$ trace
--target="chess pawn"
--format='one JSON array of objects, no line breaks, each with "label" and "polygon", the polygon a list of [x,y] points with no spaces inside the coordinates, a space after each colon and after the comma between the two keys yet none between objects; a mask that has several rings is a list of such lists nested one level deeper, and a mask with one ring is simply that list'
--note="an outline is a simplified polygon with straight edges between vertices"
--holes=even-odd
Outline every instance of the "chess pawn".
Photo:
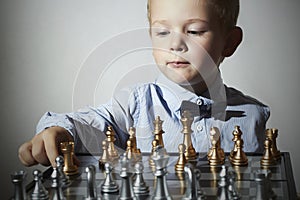
[{"label": "chess pawn", "polygon": [[210,157],[208,157],[209,164],[212,166],[220,165],[224,164],[225,160],[223,156],[222,158],[222,154],[221,156],[220,153],[217,148],[217,141],[213,139],[211,142],[212,144],[211,150],[211,154]]},{"label": "chess pawn", "polygon": [[83,199],[85,200],[98,200],[97,193],[97,188],[95,179],[95,175],[96,171],[95,166],[91,165],[87,167],[86,166],[85,171],[87,175],[87,194],[86,198]]},{"label": "chess pawn", "polygon": [[[217,141],[216,146],[218,153],[221,158],[221,159],[225,161],[225,155],[224,151],[221,147],[221,135],[219,129],[216,127],[212,127],[210,131],[210,139],[211,141],[215,140]],[[212,151],[213,150],[211,147],[207,155],[208,159],[211,157]]]},{"label": "chess pawn", "polygon": [[237,166],[243,166],[248,165],[248,159],[246,155],[243,150],[243,141],[242,139],[235,141],[236,147],[236,151],[230,159],[231,164]]},{"label": "chess pawn", "polygon": [[186,148],[184,144],[179,144],[178,149],[179,153],[179,157],[176,164],[175,165],[175,171],[178,172],[182,172],[184,171],[184,167],[187,162],[185,155],[185,152]]},{"label": "chess pawn", "polygon": [[155,168],[155,164],[153,160],[152,161],[152,156],[154,156],[156,152],[156,150],[159,145],[159,144],[158,140],[154,139],[152,142],[152,148],[151,155],[149,157],[149,166],[153,171]]},{"label": "chess pawn", "polygon": [[110,159],[114,160],[119,158],[119,155],[117,150],[115,149],[114,145],[115,139],[116,141],[115,137],[115,133],[112,127],[113,126],[108,126],[107,129],[106,134],[107,138],[106,139],[108,147],[107,148]]},{"label": "chess pawn", "polygon": [[143,173],[144,167],[142,163],[140,162],[139,162],[135,164],[135,173],[136,177],[134,182],[133,185],[133,190],[135,194],[148,194],[149,192],[149,188],[146,184],[143,177]]},{"label": "chess pawn", "polygon": [[75,175],[79,173],[77,165],[75,165],[73,160],[74,154],[74,142],[62,142],[61,144],[60,142],[61,148],[61,150],[64,156],[64,165],[63,170],[67,176],[71,176]]},{"label": "chess pawn", "polygon": [[60,176],[60,179],[62,187],[66,187],[70,182],[69,178],[66,175],[63,169],[64,167],[64,158],[61,156],[57,156],[55,160],[57,169]]},{"label": "chess pawn", "polygon": [[99,163],[100,167],[103,167],[105,163],[107,163],[109,161],[109,157],[107,148],[108,148],[106,140],[103,140],[102,143],[102,155],[99,160]]},{"label": "chess pawn", "polygon": [[229,199],[240,199],[241,197],[236,188],[236,183],[235,185],[236,180],[236,176],[237,176],[235,171],[228,171],[228,187],[229,195]]},{"label": "chess pawn", "polygon": [[268,137],[271,141],[272,143],[271,148],[271,152],[275,160],[279,160],[281,158],[281,154],[279,150],[277,148],[276,140],[278,136],[278,129],[273,128],[271,129],[267,129],[265,133],[266,133],[266,137]]},{"label": "chess pawn", "polygon": [[218,188],[217,193],[218,199],[227,200],[229,199],[228,180],[227,182],[227,170],[226,166],[223,165],[220,173],[220,179],[218,183]]},{"label": "chess pawn", "polygon": [[27,198],[25,189],[25,185],[24,184],[27,173],[24,171],[22,170],[18,172],[14,172],[11,176],[12,183],[14,184],[14,200],[26,200]]},{"label": "chess pawn", "polygon": [[234,142],[234,147],[232,151],[230,152],[229,159],[231,159],[236,152],[237,150],[236,141],[240,140],[241,139],[242,131],[241,131],[239,126],[235,126],[235,128],[233,132],[232,131],[233,137],[232,141]]},{"label": "chess pawn", "polygon": [[180,119],[183,126],[183,130],[181,131],[184,135],[183,143],[186,147],[185,156],[188,161],[190,160],[194,160],[197,158],[197,154],[194,148],[192,143],[191,136],[192,132],[191,125],[193,121],[193,117],[192,117],[190,112],[188,111],[184,111],[182,115],[182,118]]},{"label": "chess pawn", "polygon": [[130,161],[126,155],[125,155],[120,158],[120,162],[121,166],[120,176],[122,179],[122,186],[120,190],[120,195],[119,199],[122,200],[136,200],[136,197],[133,190],[132,178],[133,174],[131,171],[130,166],[131,165]]},{"label": "chess pawn", "polygon": [[33,174],[35,185],[33,191],[31,194],[31,199],[34,200],[48,200],[49,198],[48,192],[45,188],[42,183],[42,174],[40,170],[35,170],[34,169]]},{"label": "chess pawn", "polygon": [[66,199],[63,194],[62,187],[61,179],[60,178],[61,176],[59,171],[56,167],[52,169],[54,170],[53,171],[51,175],[52,182],[51,186],[50,199],[53,200],[64,200]]},{"label": "chess pawn", "polygon": [[275,165],[276,163],[276,161],[272,154],[271,149],[272,141],[267,137],[264,143],[264,148],[265,150],[260,162],[260,163],[262,166],[266,166]]},{"label": "chess pawn", "polygon": [[136,135],[136,129],[134,127],[130,127],[129,130],[129,135],[130,135],[129,139],[131,140],[133,148],[133,152],[136,154],[141,154],[141,153],[140,149],[137,148]]},{"label": "chess pawn", "polygon": [[154,125],[154,129],[153,133],[154,135],[154,139],[158,141],[158,145],[162,146],[163,148],[164,146],[163,137],[162,135],[164,132],[162,128],[162,124],[163,122],[160,118],[160,116],[157,116],[153,123]]},{"label": "chess pawn", "polygon": [[127,158],[133,162],[136,162],[137,160],[136,154],[135,154],[133,145],[134,145],[132,141],[133,140],[128,139],[127,142],[127,146],[126,151],[125,153]]},{"label": "chess pawn", "polygon": [[113,168],[111,164],[109,163],[105,163],[104,167],[105,169],[105,175],[106,175],[104,180],[102,184],[101,185],[101,192],[104,193],[115,193],[119,191],[119,188],[117,184],[113,178],[112,174]]}]

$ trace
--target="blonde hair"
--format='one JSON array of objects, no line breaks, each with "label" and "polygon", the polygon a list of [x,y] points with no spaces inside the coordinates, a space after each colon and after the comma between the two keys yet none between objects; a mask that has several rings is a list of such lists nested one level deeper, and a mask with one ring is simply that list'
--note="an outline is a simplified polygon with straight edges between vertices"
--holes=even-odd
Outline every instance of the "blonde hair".
[{"label": "blonde hair", "polygon": [[[239,0],[205,0],[212,8],[214,12],[215,12],[219,19],[221,24],[224,28],[229,29],[233,28],[237,23],[238,18],[239,14],[239,9],[240,7]],[[149,23],[151,24],[151,10],[150,12],[151,4],[151,0],[148,0],[147,7],[147,14]],[[197,2],[199,3],[200,0]],[[185,0],[187,1],[189,1],[189,0]]]}]

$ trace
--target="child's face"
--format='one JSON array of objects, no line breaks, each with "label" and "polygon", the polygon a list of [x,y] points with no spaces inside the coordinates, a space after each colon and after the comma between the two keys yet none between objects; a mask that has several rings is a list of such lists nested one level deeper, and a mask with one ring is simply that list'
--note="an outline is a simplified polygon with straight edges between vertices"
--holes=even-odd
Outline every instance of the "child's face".
[{"label": "child's face", "polygon": [[157,64],[162,72],[170,79],[175,82],[182,85],[189,84],[193,85],[201,83],[204,80],[212,79],[222,58],[222,52],[224,48],[225,38],[217,18],[206,3],[206,0],[152,0],[150,9],[151,15],[151,35],[153,46],[153,55]]}]

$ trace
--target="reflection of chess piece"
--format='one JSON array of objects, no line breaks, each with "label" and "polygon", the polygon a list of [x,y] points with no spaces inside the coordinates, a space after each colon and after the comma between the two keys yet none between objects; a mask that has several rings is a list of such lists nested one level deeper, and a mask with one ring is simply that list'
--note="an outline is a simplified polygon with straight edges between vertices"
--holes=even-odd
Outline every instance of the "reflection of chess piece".
[{"label": "reflection of chess piece", "polygon": [[197,155],[192,143],[191,136],[192,132],[193,132],[191,128],[192,122],[193,122],[193,118],[190,112],[188,111],[184,111],[182,115],[182,118],[180,119],[183,126],[183,128],[182,132],[184,135],[183,143],[186,147],[185,156],[188,161],[191,160],[195,160],[197,157]]},{"label": "reflection of chess piece", "polygon": [[179,154],[178,160],[175,166],[175,171],[178,172],[182,172],[184,171],[184,167],[187,162],[186,157],[185,159],[185,154],[184,154],[186,149],[184,144],[181,144],[178,146]]},{"label": "reflection of chess piece", "polygon": [[268,166],[276,164],[276,161],[272,154],[271,150],[272,142],[268,137],[267,137],[264,143],[264,153],[262,157],[260,162],[262,166]]},{"label": "reflection of chess piece", "polygon": [[158,141],[158,145],[162,146],[163,148],[164,146],[163,137],[162,135],[164,132],[162,128],[162,125],[163,121],[159,118],[161,117],[157,116],[153,123],[154,125],[154,129],[153,133],[154,135],[154,139]]},{"label": "reflection of chess piece", "polygon": [[151,155],[149,157],[149,165],[153,171],[155,168],[155,164],[153,160],[152,161],[152,156],[156,154],[157,151],[156,150],[158,146],[160,147],[158,143],[158,140],[154,139],[152,142],[152,148]]},{"label": "reflection of chess piece", "polygon": [[255,172],[255,179],[254,179],[256,183],[256,199],[275,199],[276,197],[276,196],[273,190],[272,190],[270,178],[271,176],[271,171],[269,170],[258,170],[256,171]]},{"label": "reflection of chess piece", "polygon": [[270,139],[271,141],[271,152],[275,160],[277,160],[281,159],[281,154],[279,150],[277,148],[276,140],[278,136],[278,129],[273,128],[271,129],[267,129],[265,133],[266,133],[266,137]]},{"label": "reflection of chess piece", "polygon": [[178,179],[180,186],[180,195],[183,195],[184,194],[186,189],[185,180],[185,173],[181,172],[183,171],[177,171],[179,172],[175,171],[177,172],[175,173]]},{"label": "reflection of chess piece", "polygon": [[74,154],[74,142],[62,142],[61,144],[60,142],[61,150],[62,154],[63,152],[64,158],[64,166],[63,170],[67,176],[70,176],[75,175],[79,173],[77,165],[75,165],[73,160]]},{"label": "reflection of chess piece", "polygon": [[108,126],[107,129],[106,133],[107,139],[106,137],[107,144],[107,148],[109,156],[111,160],[114,160],[119,158],[118,152],[115,148],[114,145],[115,139],[116,141],[115,137],[115,133],[112,127],[113,126]]}]

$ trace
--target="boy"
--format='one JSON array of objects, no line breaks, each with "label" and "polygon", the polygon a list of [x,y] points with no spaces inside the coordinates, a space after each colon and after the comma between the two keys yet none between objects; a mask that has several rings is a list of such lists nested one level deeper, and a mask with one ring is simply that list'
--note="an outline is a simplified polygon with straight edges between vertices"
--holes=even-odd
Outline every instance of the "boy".
[{"label": "boy", "polygon": [[181,133],[182,126],[180,121],[183,110],[189,110],[194,116],[192,140],[196,152],[207,152],[210,144],[209,131],[212,126],[217,126],[221,133],[222,148],[228,153],[233,148],[232,133],[235,125],[239,125],[243,132],[244,150],[250,152],[262,152],[265,124],[269,117],[269,108],[252,98],[245,96],[235,89],[224,86],[219,75],[218,68],[224,58],[232,55],[242,40],[242,31],[236,24],[239,11],[239,4],[238,0],[153,0],[148,0],[148,15],[150,26],[150,34],[153,46],[153,53],[156,63],[162,74],[154,83],[144,84],[134,87],[126,98],[114,97],[109,103],[96,108],[89,108],[85,111],[66,114],[46,113],[40,121],[37,127],[38,134],[33,137],[31,141],[24,143],[19,149],[19,157],[24,165],[29,166],[39,163],[46,165],[51,164],[55,166],[55,158],[59,154],[58,144],[63,141],[75,140],[75,147],[77,152],[89,146],[89,134],[96,130],[98,134],[106,131],[107,124],[113,126],[116,133],[116,145],[124,149],[128,138],[127,130],[132,126],[136,128],[137,143],[142,152],[151,150],[153,121],[158,114],[164,121],[163,128],[165,132],[163,136],[166,150],[176,152],[178,145],[184,140]]}]

